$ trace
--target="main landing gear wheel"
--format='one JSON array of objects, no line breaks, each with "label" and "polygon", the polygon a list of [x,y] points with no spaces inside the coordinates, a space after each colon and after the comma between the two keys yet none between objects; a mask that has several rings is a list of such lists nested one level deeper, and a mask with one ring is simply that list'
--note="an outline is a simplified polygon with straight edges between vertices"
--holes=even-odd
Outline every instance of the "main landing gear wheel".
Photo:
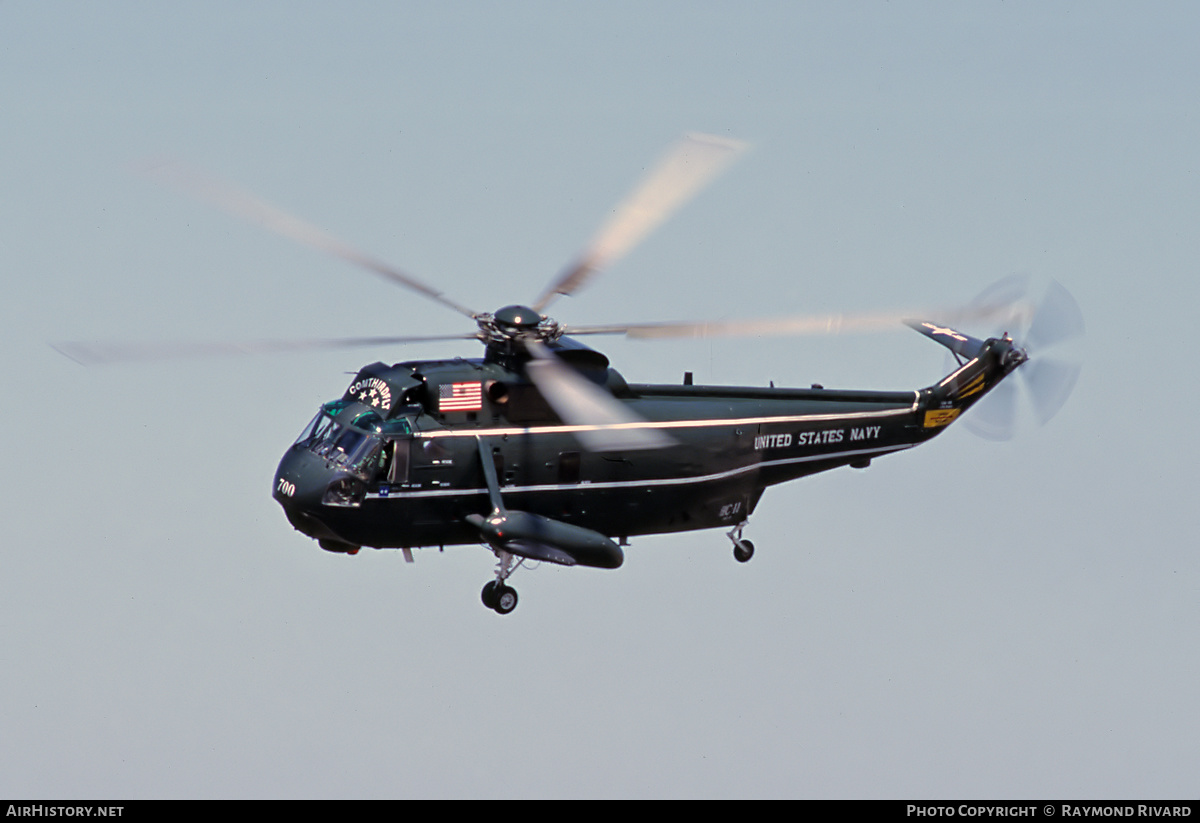
[{"label": "main landing gear wheel", "polygon": [[481,592],[481,598],[483,605],[494,610],[496,603],[496,590],[499,584],[498,581],[493,580],[488,582],[483,588]]},{"label": "main landing gear wheel", "polygon": [[481,591],[481,599],[484,605],[502,615],[512,612],[517,607],[518,599],[516,591],[504,582],[524,561],[523,557],[514,564],[514,556],[508,552],[501,549],[493,549],[498,559],[498,566],[496,579],[488,582]]},{"label": "main landing gear wheel", "polygon": [[518,595],[514,589],[498,581],[493,580],[488,582],[481,591],[481,600],[485,606],[501,614],[507,614],[514,610],[518,602]]},{"label": "main landing gear wheel", "polygon": [[735,559],[740,563],[746,563],[753,557],[755,545],[749,540],[740,540],[735,542],[733,551]]},{"label": "main landing gear wheel", "polygon": [[512,588],[502,584],[496,588],[495,600],[495,604],[492,608],[499,614],[508,614],[516,608],[518,601],[518,596],[516,591]]}]

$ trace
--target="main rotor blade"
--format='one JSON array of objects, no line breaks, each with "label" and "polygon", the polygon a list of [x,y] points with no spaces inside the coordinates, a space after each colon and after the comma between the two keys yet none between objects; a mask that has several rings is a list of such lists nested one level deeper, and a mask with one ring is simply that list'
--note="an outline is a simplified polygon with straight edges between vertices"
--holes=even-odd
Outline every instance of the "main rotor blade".
[{"label": "main rotor blade", "polygon": [[622,334],[634,339],[723,337],[730,336],[766,336],[836,334],[844,332],[863,332],[895,328],[909,313],[879,313],[881,314],[805,316],[743,320],[700,322],[660,322],[599,326],[564,326],[564,334],[573,335],[602,334]]},{"label": "main rotor blade", "polygon": [[220,180],[176,162],[163,161],[145,164],[141,169],[143,173],[159,182],[172,186],[282,236],[334,256],[370,271],[392,282],[435,301],[474,320],[478,313],[448,298],[440,291],[390,265],[357,250],[320,228],[288,213],[233,184]]},{"label": "main rotor blade", "polygon": [[652,449],[673,445],[674,441],[661,430],[646,427],[646,422],[628,410],[624,404],[565,365],[540,342],[529,340],[525,344],[533,359],[526,364],[526,372],[543,397],[565,423],[580,428],[573,434],[590,451],[606,451]]},{"label": "main rotor blade", "polygon": [[575,263],[562,272],[538,299],[532,307],[540,313],[559,295],[570,295],[579,290],[594,273],[624,255],[715,176],[746,146],[744,142],[716,136],[692,133],[685,135],[668,152],[655,168],[617,209],[610,220],[593,239]]},{"label": "main rotor blade", "polygon": [[578,326],[562,326],[563,333],[571,336],[595,334],[623,335],[636,339],[728,337],[739,336],[783,336],[828,335],[890,331],[914,317],[933,317],[944,323],[957,323],[992,320],[998,316],[1009,317],[1014,309],[1001,303],[963,307],[948,307],[842,314],[814,315],[796,315],[784,317],[721,321],[678,321]]},{"label": "main rotor blade", "polygon": [[[893,330],[914,314],[933,317],[935,313],[907,311],[852,314],[802,315],[787,317],[723,321],[674,321],[590,326],[564,326],[563,333],[569,335],[608,334],[620,334],[636,339],[750,336],[825,335]],[[956,313],[943,310],[936,316],[945,317]]]},{"label": "main rotor blade", "polygon": [[236,342],[97,342],[75,341],[52,344],[55,349],[65,356],[85,366],[130,362],[216,356],[263,354],[311,350],[379,346],[421,342],[479,339],[477,334],[366,337],[299,340],[267,340]]}]

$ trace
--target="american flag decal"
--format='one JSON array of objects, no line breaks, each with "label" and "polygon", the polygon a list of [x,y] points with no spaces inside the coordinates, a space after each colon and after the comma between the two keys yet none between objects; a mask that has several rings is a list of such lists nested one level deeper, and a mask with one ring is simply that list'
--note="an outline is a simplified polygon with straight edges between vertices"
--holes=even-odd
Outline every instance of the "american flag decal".
[{"label": "american flag decal", "polygon": [[458,411],[479,411],[482,407],[482,400],[481,383],[477,382],[445,384],[439,386],[439,411],[443,412]]}]

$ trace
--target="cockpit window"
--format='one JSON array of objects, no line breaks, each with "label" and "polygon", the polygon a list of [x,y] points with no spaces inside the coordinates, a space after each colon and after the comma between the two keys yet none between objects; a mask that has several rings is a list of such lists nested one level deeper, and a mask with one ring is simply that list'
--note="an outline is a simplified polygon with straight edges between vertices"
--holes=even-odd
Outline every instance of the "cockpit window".
[{"label": "cockpit window", "polygon": [[382,432],[389,435],[398,435],[403,436],[412,434],[412,427],[408,418],[398,418],[385,422],[383,426]]},{"label": "cockpit window", "polygon": [[325,454],[336,463],[343,464],[352,458],[368,439],[367,435],[357,430],[350,428],[341,428],[336,437],[331,439],[331,445]]},{"label": "cockpit window", "polygon": [[411,435],[411,424],[404,418],[384,422],[375,412],[365,412],[354,418],[350,425],[339,423],[334,418],[346,405],[340,401],[325,404],[295,442],[294,447],[306,449],[325,459],[331,465],[336,465],[367,479],[376,474],[386,464],[382,435]]},{"label": "cockpit window", "polygon": [[366,412],[354,418],[352,425],[359,428],[364,429],[378,433],[382,431],[383,427],[383,421],[377,413],[373,412]]},{"label": "cockpit window", "polygon": [[322,409],[314,418],[295,441],[295,445],[299,446],[310,447],[315,443],[325,439],[331,428],[336,425],[331,417]]}]

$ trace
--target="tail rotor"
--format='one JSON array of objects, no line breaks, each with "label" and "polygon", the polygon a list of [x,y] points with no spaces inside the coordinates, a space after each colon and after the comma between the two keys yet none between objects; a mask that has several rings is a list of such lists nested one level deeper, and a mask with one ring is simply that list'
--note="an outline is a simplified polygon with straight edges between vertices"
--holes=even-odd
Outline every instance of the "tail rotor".
[{"label": "tail rotor", "polygon": [[1043,425],[1055,416],[1069,398],[1082,370],[1082,342],[1085,332],[1083,315],[1075,299],[1065,287],[1053,280],[1040,284],[1025,275],[1015,275],[989,286],[968,306],[967,315],[980,318],[993,337],[1007,332],[1028,355],[1030,359],[1019,368],[1020,379],[1003,381],[982,400],[962,422],[967,428],[986,439],[1007,440],[1015,434],[1023,418],[1030,414],[1038,425]]}]

